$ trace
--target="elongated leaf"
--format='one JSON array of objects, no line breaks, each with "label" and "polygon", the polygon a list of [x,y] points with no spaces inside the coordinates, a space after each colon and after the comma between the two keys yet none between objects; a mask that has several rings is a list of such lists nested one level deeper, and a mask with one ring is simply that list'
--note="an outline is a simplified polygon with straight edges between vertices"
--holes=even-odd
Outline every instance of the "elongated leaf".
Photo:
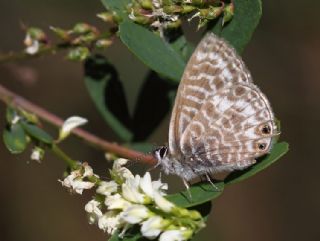
[{"label": "elongated leaf", "polygon": [[19,123],[17,123],[4,129],[3,135],[3,139],[6,147],[12,154],[17,154],[23,152],[27,146],[27,137],[24,130],[23,129]]},{"label": "elongated leaf", "polygon": [[222,22],[222,16],[216,23],[212,31],[225,39],[240,53],[241,53],[250,40],[258,24],[262,14],[262,5],[261,0],[234,0],[234,7],[235,11],[232,20],[225,26],[221,28]]},{"label": "elongated leaf", "polygon": [[28,135],[37,140],[47,144],[52,144],[53,140],[53,138],[46,132],[40,128],[33,124],[32,124],[25,122],[21,122],[21,124],[24,130]]},{"label": "elongated leaf", "polygon": [[183,72],[185,64],[185,62],[183,59],[171,46],[158,36],[145,28],[136,24],[128,20],[124,20],[120,25],[120,37],[122,41],[128,48],[132,52],[146,65],[153,70],[158,73],[176,82],[179,82]]},{"label": "elongated leaf", "polygon": [[153,72],[149,72],[140,90],[136,105],[133,116],[133,123],[134,141],[142,141],[146,139],[156,128],[161,122],[167,114],[171,110],[172,104],[169,95],[170,91],[177,89],[174,85],[168,83],[164,78],[160,77],[157,73]]},{"label": "elongated leaf", "polygon": [[101,1],[105,7],[109,10],[114,11],[120,16],[124,18],[125,17],[128,15],[126,8],[126,7],[130,1],[131,0],[101,0]]},{"label": "elongated leaf", "polygon": [[280,142],[282,143],[275,143],[273,147],[271,153],[269,154],[261,160],[258,161],[258,163],[247,169],[241,171],[237,171],[232,173],[227,176],[224,182],[227,185],[239,182],[244,180],[254,175],[263,170],[278,160],[289,151],[289,147],[288,143],[284,142]]},{"label": "elongated leaf", "polygon": [[137,151],[139,151],[145,153],[149,153],[155,149],[156,148],[155,145],[147,142],[135,142],[131,143],[128,143],[124,146],[126,146]]},{"label": "elongated leaf", "polygon": [[189,42],[187,40],[184,35],[182,35],[174,41],[170,43],[173,49],[181,55],[185,62],[187,62],[189,59],[195,48],[195,46]]},{"label": "elongated leaf", "polygon": [[[166,196],[167,199],[179,206],[184,207],[190,207],[198,205],[214,199],[218,197],[223,191],[224,187],[224,183],[222,182],[214,183],[215,187],[213,187],[211,183],[206,182],[204,183],[199,183],[191,186],[189,190],[189,194],[187,190],[179,193],[173,194]],[[190,200],[190,193],[191,194],[191,198]]]},{"label": "elongated leaf", "polygon": [[124,93],[121,81],[119,79],[118,74],[116,70],[103,56],[98,55],[90,58],[85,62],[85,83],[89,93],[97,108],[102,115],[104,119],[110,126],[118,135],[121,139],[128,142],[131,141],[133,135],[129,128],[130,128],[130,121],[129,112],[127,106],[126,98]]}]

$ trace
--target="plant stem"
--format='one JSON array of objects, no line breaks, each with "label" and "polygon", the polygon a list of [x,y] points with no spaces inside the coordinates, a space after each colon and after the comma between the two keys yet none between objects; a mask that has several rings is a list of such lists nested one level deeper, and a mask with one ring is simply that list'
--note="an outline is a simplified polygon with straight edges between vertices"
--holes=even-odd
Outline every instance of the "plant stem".
[{"label": "plant stem", "polygon": [[77,164],[77,162],[69,157],[65,152],[63,152],[61,148],[60,148],[55,144],[53,144],[51,148],[51,151],[56,155],[65,161],[70,168],[72,169],[76,168]]},{"label": "plant stem", "polygon": [[[127,148],[116,143],[107,141],[100,138],[96,136],[91,133],[79,128],[76,128],[71,132],[76,136],[88,143],[94,147],[103,151],[112,153],[119,156],[132,160],[136,160],[142,162],[146,164],[153,165],[157,162],[152,155],[146,154]],[[15,93],[10,91],[4,87],[0,83],[0,100],[7,104],[12,106],[16,108],[20,108],[32,113],[33,113],[46,122],[57,127],[61,127],[64,121],[60,118],[44,109],[38,106],[27,100]]]},{"label": "plant stem", "polygon": [[60,43],[62,44],[53,45],[55,46],[42,47],[37,54],[31,55],[25,52],[11,52],[7,54],[3,55],[0,55],[0,63],[4,63],[9,62],[26,59],[29,59],[38,57],[44,54],[54,53],[59,50],[63,50],[71,47],[73,46],[69,43]]}]

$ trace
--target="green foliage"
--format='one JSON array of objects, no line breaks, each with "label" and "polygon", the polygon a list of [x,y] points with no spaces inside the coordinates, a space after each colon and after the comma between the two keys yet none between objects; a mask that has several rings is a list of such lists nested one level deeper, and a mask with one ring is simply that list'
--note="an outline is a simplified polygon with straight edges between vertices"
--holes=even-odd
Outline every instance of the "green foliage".
[{"label": "green foliage", "polygon": [[183,207],[191,207],[199,205],[216,198],[222,194],[224,187],[224,183],[222,182],[218,182],[214,183],[214,187],[211,183],[207,182],[203,182],[205,183],[198,183],[196,184],[191,186],[189,190],[187,190],[174,194],[169,195],[167,196],[168,200],[172,201],[173,202],[177,205]]},{"label": "green foliage", "polygon": [[158,75],[154,72],[149,72],[140,91],[135,108],[132,116],[130,116],[124,91],[116,69],[109,63],[105,57],[97,55],[88,59],[85,64],[85,83],[91,97],[99,111],[105,120],[124,142],[137,142],[144,141],[160,123],[161,121],[170,110],[172,104],[171,95],[175,90],[175,86],[170,85],[166,80]]},{"label": "green foliage", "polygon": [[109,10],[116,12],[120,17],[125,18],[127,17],[127,13],[126,8],[130,0],[101,0],[101,1],[105,7]]},{"label": "green foliage", "polygon": [[46,144],[52,144],[53,140],[53,138],[46,132],[42,129],[35,125],[34,124],[22,121],[21,124],[21,125],[26,133],[31,137],[38,141],[42,142]]},{"label": "green foliage", "polygon": [[224,181],[226,185],[227,185],[239,182],[244,180],[254,175],[263,170],[278,160],[289,151],[289,147],[288,143],[284,142],[280,142],[282,143],[278,143],[274,144],[273,149],[272,147],[271,153],[265,156],[254,165],[244,170],[240,171],[236,171],[229,174]]},{"label": "green foliage", "polygon": [[[119,74],[113,65],[104,57],[100,55],[90,55],[90,46],[81,46],[84,40],[78,41],[79,46],[70,50],[68,57],[74,60],[85,60],[85,83],[90,96],[103,118],[119,137],[132,148],[137,150],[150,151],[153,145],[145,141],[170,111],[176,90],[186,64],[194,48],[186,39],[182,30],[178,28],[170,31],[176,31],[175,35],[171,32],[162,32],[165,36],[164,38],[144,27],[135,23],[128,18],[127,6],[130,0],[102,0],[103,5],[111,12],[112,16],[116,16],[119,24],[118,34],[123,44],[142,62],[151,70],[146,75],[138,97],[132,117],[129,113],[128,105]],[[288,143],[275,143],[270,153],[258,160],[256,164],[244,170],[231,173],[222,181],[215,182],[214,186],[209,182],[193,184],[188,190],[166,196],[169,200],[181,207],[199,210],[204,216],[208,215],[211,209],[211,201],[220,196],[227,185],[237,183],[255,175],[280,159],[288,150]],[[228,41],[240,54],[250,40],[255,29],[261,17],[262,9],[260,0],[234,0],[234,13],[232,4],[228,5],[223,16],[218,15],[211,18],[220,17],[208,23],[207,28]],[[38,144],[55,147],[60,156],[66,156],[63,152],[57,149],[53,138],[32,121],[32,116],[26,113],[16,123],[12,124],[17,114],[14,109],[8,108],[6,116],[7,126],[3,133],[3,139],[6,146],[11,153],[15,154],[23,152],[26,148],[29,139]],[[111,241],[125,240],[129,241],[142,240],[141,234],[133,226],[126,235],[125,239],[121,239],[117,232],[112,236]],[[73,31],[81,34],[91,31],[88,25],[78,23]],[[54,32],[64,39],[68,38],[66,31],[56,28]],[[110,42],[105,42],[106,46]]]},{"label": "green foliage", "polygon": [[231,21],[224,27],[222,27],[222,17],[217,21],[214,26],[208,26],[213,32],[227,40],[239,53],[242,53],[245,47],[251,39],[252,35],[258,24],[261,17],[262,11],[262,5],[261,0],[234,0],[234,15]]},{"label": "green foliage", "polygon": [[128,142],[132,140],[133,134],[130,129],[129,113],[125,96],[122,85],[117,72],[115,68],[102,56],[93,56],[87,60],[85,64],[85,83],[90,95],[96,106],[99,111],[105,120],[109,125],[118,135],[122,140]]},{"label": "green foliage", "polygon": [[119,29],[120,33],[120,37],[123,43],[127,46],[129,50],[133,52],[143,63],[156,72],[174,81],[179,82],[183,72],[185,64],[185,62],[181,56],[167,43],[161,38],[155,34],[151,32],[145,28],[136,24],[129,20],[125,20],[120,24]]},{"label": "green foliage", "polygon": [[10,126],[8,125],[3,132],[3,140],[7,149],[13,154],[18,154],[24,151],[27,146],[28,140],[27,142],[27,137],[24,130],[20,124],[18,123]]}]

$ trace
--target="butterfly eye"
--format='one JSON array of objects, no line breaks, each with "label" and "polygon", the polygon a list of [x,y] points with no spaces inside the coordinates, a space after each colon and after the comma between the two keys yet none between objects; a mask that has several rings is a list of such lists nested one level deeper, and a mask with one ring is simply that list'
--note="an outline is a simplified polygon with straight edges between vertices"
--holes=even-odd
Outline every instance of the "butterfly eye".
[{"label": "butterfly eye", "polygon": [[164,158],[167,152],[167,147],[161,147],[159,150],[159,156],[162,158]]}]

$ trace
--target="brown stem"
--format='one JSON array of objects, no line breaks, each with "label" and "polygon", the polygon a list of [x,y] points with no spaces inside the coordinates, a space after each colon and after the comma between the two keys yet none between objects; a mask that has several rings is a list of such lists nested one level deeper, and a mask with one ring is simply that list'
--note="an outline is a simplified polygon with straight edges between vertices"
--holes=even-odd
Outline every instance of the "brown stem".
[{"label": "brown stem", "polygon": [[[146,164],[154,165],[156,162],[155,158],[151,155],[149,155],[127,148],[120,145],[116,143],[112,143],[108,141],[102,139],[80,128],[77,128],[72,131],[72,133],[86,142],[99,149],[108,152],[113,153],[122,157],[127,158],[131,160],[136,160],[142,162]],[[13,107],[20,108],[33,113],[43,120],[55,126],[62,126],[64,121],[60,118],[44,109],[34,104],[15,93],[12,92],[5,88],[0,84],[0,100],[1,100],[8,105],[12,105]]]}]

